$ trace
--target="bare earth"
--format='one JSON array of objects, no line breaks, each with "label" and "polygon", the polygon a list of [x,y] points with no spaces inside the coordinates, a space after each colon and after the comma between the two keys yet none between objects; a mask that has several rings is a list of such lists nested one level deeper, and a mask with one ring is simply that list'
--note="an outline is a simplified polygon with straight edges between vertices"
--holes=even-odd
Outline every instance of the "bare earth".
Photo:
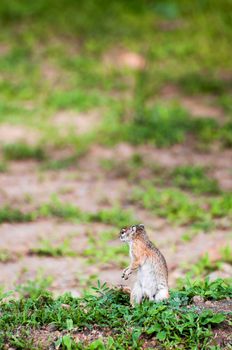
[{"label": "bare earth", "polygon": [[[128,198],[135,184],[121,176],[114,176],[106,171],[102,171],[101,164],[102,159],[116,159],[127,160],[134,152],[139,153],[151,163],[158,164],[168,168],[183,164],[205,165],[211,169],[211,176],[218,180],[222,190],[232,190],[231,162],[232,156],[232,151],[217,149],[203,153],[195,149],[191,142],[184,145],[178,145],[168,149],[157,149],[151,146],[134,147],[122,144],[110,149],[95,145],[88,154],[68,169],[56,171],[42,171],[36,161],[23,161],[11,162],[6,173],[0,173],[0,205],[7,204],[25,211],[36,209],[40,205],[49,201],[54,192],[63,201],[76,205],[85,211],[92,212],[103,208],[107,208],[114,203],[122,203],[125,209],[131,208]],[[18,284],[34,278],[40,274],[44,276],[52,276],[53,280],[50,288],[57,294],[69,291],[78,296],[92,274],[102,281],[115,285],[122,283],[121,276],[122,268],[113,261],[107,264],[88,264],[82,253],[88,246],[87,234],[90,232],[100,238],[101,232],[109,228],[115,230],[115,236],[114,245],[120,245],[118,238],[118,228],[96,223],[83,224],[67,222],[52,218],[38,219],[34,222],[13,224],[5,223],[0,225],[0,248],[10,252],[10,259],[6,262],[0,262],[0,284],[7,290]],[[197,235],[189,242],[182,242],[181,237],[187,229],[168,224],[165,220],[156,217],[141,209],[132,206],[138,220],[145,224],[151,238],[164,254],[168,263],[170,275],[170,285],[174,286],[177,278],[185,276],[186,265],[195,262],[207,252],[216,261],[220,256],[220,249],[231,241],[231,234],[227,229],[207,234],[203,232]],[[62,242],[66,237],[71,237],[72,249],[78,256],[56,257],[43,257],[31,253],[32,249],[38,246],[41,239],[51,239],[55,242]],[[53,119],[62,127],[65,134],[65,128],[76,127],[82,133],[90,130],[100,117],[96,113],[80,116],[70,113],[62,112]],[[29,143],[37,140],[38,134],[20,126],[12,126],[4,123],[0,128],[0,138],[3,143],[7,143],[17,139],[22,139]],[[230,277],[231,273],[231,267],[214,273],[213,277],[219,276]],[[186,107],[193,108],[198,113],[193,101],[185,101]],[[208,115],[213,115],[212,109],[201,104],[199,108],[208,109]],[[214,117],[220,117],[220,111],[215,110]]]}]

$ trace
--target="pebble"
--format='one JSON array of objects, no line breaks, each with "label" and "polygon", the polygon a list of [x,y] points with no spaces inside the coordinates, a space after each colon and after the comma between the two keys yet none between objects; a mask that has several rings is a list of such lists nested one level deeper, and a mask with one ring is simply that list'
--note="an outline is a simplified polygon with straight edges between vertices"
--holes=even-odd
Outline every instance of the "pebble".
[{"label": "pebble", "polygon": [[199,295],[195,295],[192,300],[193,300],[193,303],[196,304],[203,303],[204,302],[204,298],[203,297]]}]

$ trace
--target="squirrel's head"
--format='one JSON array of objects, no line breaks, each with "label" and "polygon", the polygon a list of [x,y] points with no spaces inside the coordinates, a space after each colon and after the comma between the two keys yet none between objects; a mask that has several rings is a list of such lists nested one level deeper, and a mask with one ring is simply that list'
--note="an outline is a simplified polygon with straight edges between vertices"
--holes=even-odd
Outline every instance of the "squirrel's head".
[{"label": "squirrel's head", "polygon": [[123,228],[121,229],[120,234],[120,240],[124,242],[129,242],[138,237],[144,235],[145,231],[145,226],[142,224],[138,224],[140,225],[134,225],[129,227]]}]

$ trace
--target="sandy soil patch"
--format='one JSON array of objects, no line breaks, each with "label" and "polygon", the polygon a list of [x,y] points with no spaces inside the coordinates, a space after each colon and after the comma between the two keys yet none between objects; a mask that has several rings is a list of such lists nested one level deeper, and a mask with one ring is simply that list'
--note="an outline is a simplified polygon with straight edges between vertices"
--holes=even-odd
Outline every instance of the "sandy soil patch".
[{"label": "sandy soil patch", "polygon": [[167,85],[161,90],[160,97],[168,101],[173,100],[178,100],[181,105],[194,117],[201,117],[203,118],[208,117],[212,118],[221,122],[225,120],[225,116],[222,108],[215,106],[215,99],[211,96],[193,96],[189,97],[184,95],[183,94],[178,87],[171,85]]},{"label": "sandy soil patch", "polygon": [[59,128],[61,132],[61,134],[66,135],[71,132],[71,133],[80,134],[84,134],[92,131],[98,127],[100,125],[101,119],[99,112],[93,111],[86,113],[79,113],[72,111],[60,111],[52,119],[55,126]]},{"label": "sandy soil patch", "polygon": [[40,136],[39,132],[28,127],[24,126],[9,124],[5,123],[0,125],[0,143],[8,143],[25,142],[32,145],[33,145],[39,142]]}]

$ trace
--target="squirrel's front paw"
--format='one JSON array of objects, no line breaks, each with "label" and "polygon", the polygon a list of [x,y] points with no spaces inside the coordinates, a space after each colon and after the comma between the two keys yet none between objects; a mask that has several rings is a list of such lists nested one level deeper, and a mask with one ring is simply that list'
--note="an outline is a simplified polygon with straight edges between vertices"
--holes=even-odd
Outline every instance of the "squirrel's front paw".
[{"label": "squirrel's front paw", "polygon": [[123,271],[122,278],[125,280],[127,280],[132,272],[131,271],[129,268],[127,268]]}]

